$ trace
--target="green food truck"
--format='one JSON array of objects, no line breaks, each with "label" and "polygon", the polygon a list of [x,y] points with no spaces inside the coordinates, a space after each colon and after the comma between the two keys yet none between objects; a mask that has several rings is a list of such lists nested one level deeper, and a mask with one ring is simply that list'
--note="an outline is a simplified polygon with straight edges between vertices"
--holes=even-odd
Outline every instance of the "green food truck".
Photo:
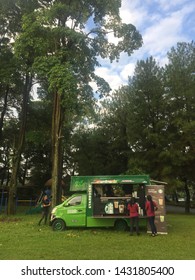
[{"label": "green food truck", "polygon": [[161,228],[162,231],[166,231],[164,216],[165,218],[164,201],[164,185],[152,185],[148,175],[116,175],[114,176],[75,176],[71,177],[70,190],[73,194],[61,204],[54,207],[51,213],[50,224],[55,231],[60,231],[66,228],[81,227],[113,227],[118,230],[126,230],[130,223],[129,214],[127,210],[127,206],[132,196],[135,197],[139,207],[139,211],[140,223],[144,223],[146,228],[145,197],[149,192],[154,197],[158,204],[158,215]]}]

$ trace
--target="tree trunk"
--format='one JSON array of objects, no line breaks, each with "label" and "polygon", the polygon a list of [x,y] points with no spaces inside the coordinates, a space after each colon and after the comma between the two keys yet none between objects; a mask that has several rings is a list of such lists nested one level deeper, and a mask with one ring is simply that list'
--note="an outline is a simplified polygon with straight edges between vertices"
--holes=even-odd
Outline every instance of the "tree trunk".
[{"label": "tree trunk", "polygon": [[32,77],[28,74],[26,74],[26,78],[24,87],[23,96],[22,112],[21,117],[21,125],[18,137],[18,143],[14,145],[14,152],[12,162],[12,169],[10,182],[9,187],[9,191],[8,206],[7,211],[8,215],[11,214],[15,214],[16,210],[16,205],[15,200],[17,193],[17,185],[18,173],[20,165],[20,161],[24,143],[25,139],[25,135],[27,119],[27,111],[28,107],[29,95],[31,89],[32,83]]},{"label": "tree trunk", "polygon": [[190,193],[188,185],[187,180],[185,180],[185,184],[184,187],[186,195],[185,208],[185,213],[190,213]]},{"label": "tree trunk", "polygon": [[62,167],[62,136],[63,116],[62,112],[63,114],[61,103],[61,97],[60,95],[57,91],[54,95],[54,101],[52,119],[52,208],[56,206],[56,205],[60,203],[62,190],[61,191]]},{"label": "tree trunk", "polygon": [[16,206],[17,188],[17,178],[20,161],[19,150],[13,155],[12,164],[12,173],[9,184],[9,189],[8,206],[7,211],[8,215],[12,215],[16,213]]},{"label": "tree trunk", "polygon": [[8,96],[9,90],[9,86],[7,85],[5,93],[3,106],[0,118],[0,140],[2,140],[2,135],[3,127],[4,117],[6,113],[7,109]]}]

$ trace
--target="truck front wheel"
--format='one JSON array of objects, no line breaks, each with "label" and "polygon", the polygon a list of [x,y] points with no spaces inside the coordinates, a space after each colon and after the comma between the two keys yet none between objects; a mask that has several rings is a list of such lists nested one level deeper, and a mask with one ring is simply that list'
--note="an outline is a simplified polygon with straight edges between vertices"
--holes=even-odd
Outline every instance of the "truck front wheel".
[{"label": "truck front wheel", "polygon": [[65,226],[65,222],[61,219],[57,219],[53,222],[52,227],[52,229],[55,231],[61,231],[65,230],[66,224]]},{"label": "truck front wheel", "polygon": [[122,231],[126,231],[127,229],[127,222],[125,220],[119,219],[121,220],[116,220],[114,226],[115,230]]}]

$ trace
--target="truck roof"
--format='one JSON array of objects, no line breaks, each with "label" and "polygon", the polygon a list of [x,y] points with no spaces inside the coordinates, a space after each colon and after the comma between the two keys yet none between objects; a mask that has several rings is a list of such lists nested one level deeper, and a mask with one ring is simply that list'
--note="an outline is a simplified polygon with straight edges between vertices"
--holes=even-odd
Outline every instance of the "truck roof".
[{"label": "truck roof", "polygon": [[149,175],[99,175],[97,176],[72,176],[71,179],[70,187],[70,191],[83,191],[87,190],[89,185],[96,184],[139,184],[150,185],[150,179]]}]

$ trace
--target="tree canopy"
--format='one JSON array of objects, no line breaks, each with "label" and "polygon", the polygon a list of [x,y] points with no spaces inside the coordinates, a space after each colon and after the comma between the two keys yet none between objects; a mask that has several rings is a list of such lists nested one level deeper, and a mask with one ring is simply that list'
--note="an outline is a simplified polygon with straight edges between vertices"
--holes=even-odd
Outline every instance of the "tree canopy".
[{"label": "tree canopy", "polygon": [[[18,172],[25,141],[29,100],[31,90],[34,82],[38,82],[43,89],[49,94],[52,105],[51,136],[52,156],[51,160],[52,164],[52,202],[54,206],[59,201],[60,193],[59,184],[62,171],[63,137],[62,133],[65,125],[68,123],[67,117],[72,113],[76,113],[76,108],[83,108],[84,113],[94,102],[94,93],[90,83],[95,82],[98,89],[97,91],[100,97],[109,92],[109,86],[104,80],[95,74],[95,67],[99,66],[98,57],[109,58],[111,62],[119,59],[121,51],[131,55],[133,51],[141,46],[142,42],[142,37],[132,24],[126,24],[122,23],[119,13],[121,2],[117,0],[113,1],[79,1],[73,0],[69,1],[59,0],[53,1],[31,0],[27,2],[18,0],[7,2],[3,1],[0,7],[1,14],[0,18],[4,27],[2,37],[8,38],[8,44],[12,49],[12,53],[17,60],[20,70],[21,77],[23,81],[22,94],[21,119],[19,120],[20,132],[17,140],[14,146],[14,154],[12,164],[12,173],[10,182],[9,213],[13,212],[14,202],[14,197],[16,190]],[[112,43],[109,39],[110,34],[117,38],[117,43]]]},{"label": "tree canopy", "polygon": [[[195,141],[195,102],[194,98],[195,84],[195,43],[180,42],[167,53],[168,64],[161,68],[153,56],[137,62],[133,76],[129,78],[129,83],[108,95],[111,89],[108,83],[102,78],[96,75],[96,67],[100,67],[99,58],[119,61],[121,52],[129,56],[142,45],[142,36],[133,24],[124,24],[121,20],[119,13],[121,1],[117,0],[112,1],[92,0],[83,1],[47,0],[2,0],[0,4],[0,104],[1,108],[0,117],[0,178],[2,186],[9,186],[9,213],[14,213],[18,182],[24,184],[27,179],[36,182],[41,189],[45,181],[52,177],[52,186],[53,206],[60,202],[61,190],[61,180],[63,175],[81,174],[79,175],[122,174],[127,173],[136,174],[147,173],[154,179],[168,182],[171,186],[184,188],[189,207],[190,196],[193,192],[195,183],[194,171],[195,163],[194,157]],[[38,100],[33,99],[33,91],[36,85]],[[97,87],[96,92],[93,87],[94,82]]]}]

